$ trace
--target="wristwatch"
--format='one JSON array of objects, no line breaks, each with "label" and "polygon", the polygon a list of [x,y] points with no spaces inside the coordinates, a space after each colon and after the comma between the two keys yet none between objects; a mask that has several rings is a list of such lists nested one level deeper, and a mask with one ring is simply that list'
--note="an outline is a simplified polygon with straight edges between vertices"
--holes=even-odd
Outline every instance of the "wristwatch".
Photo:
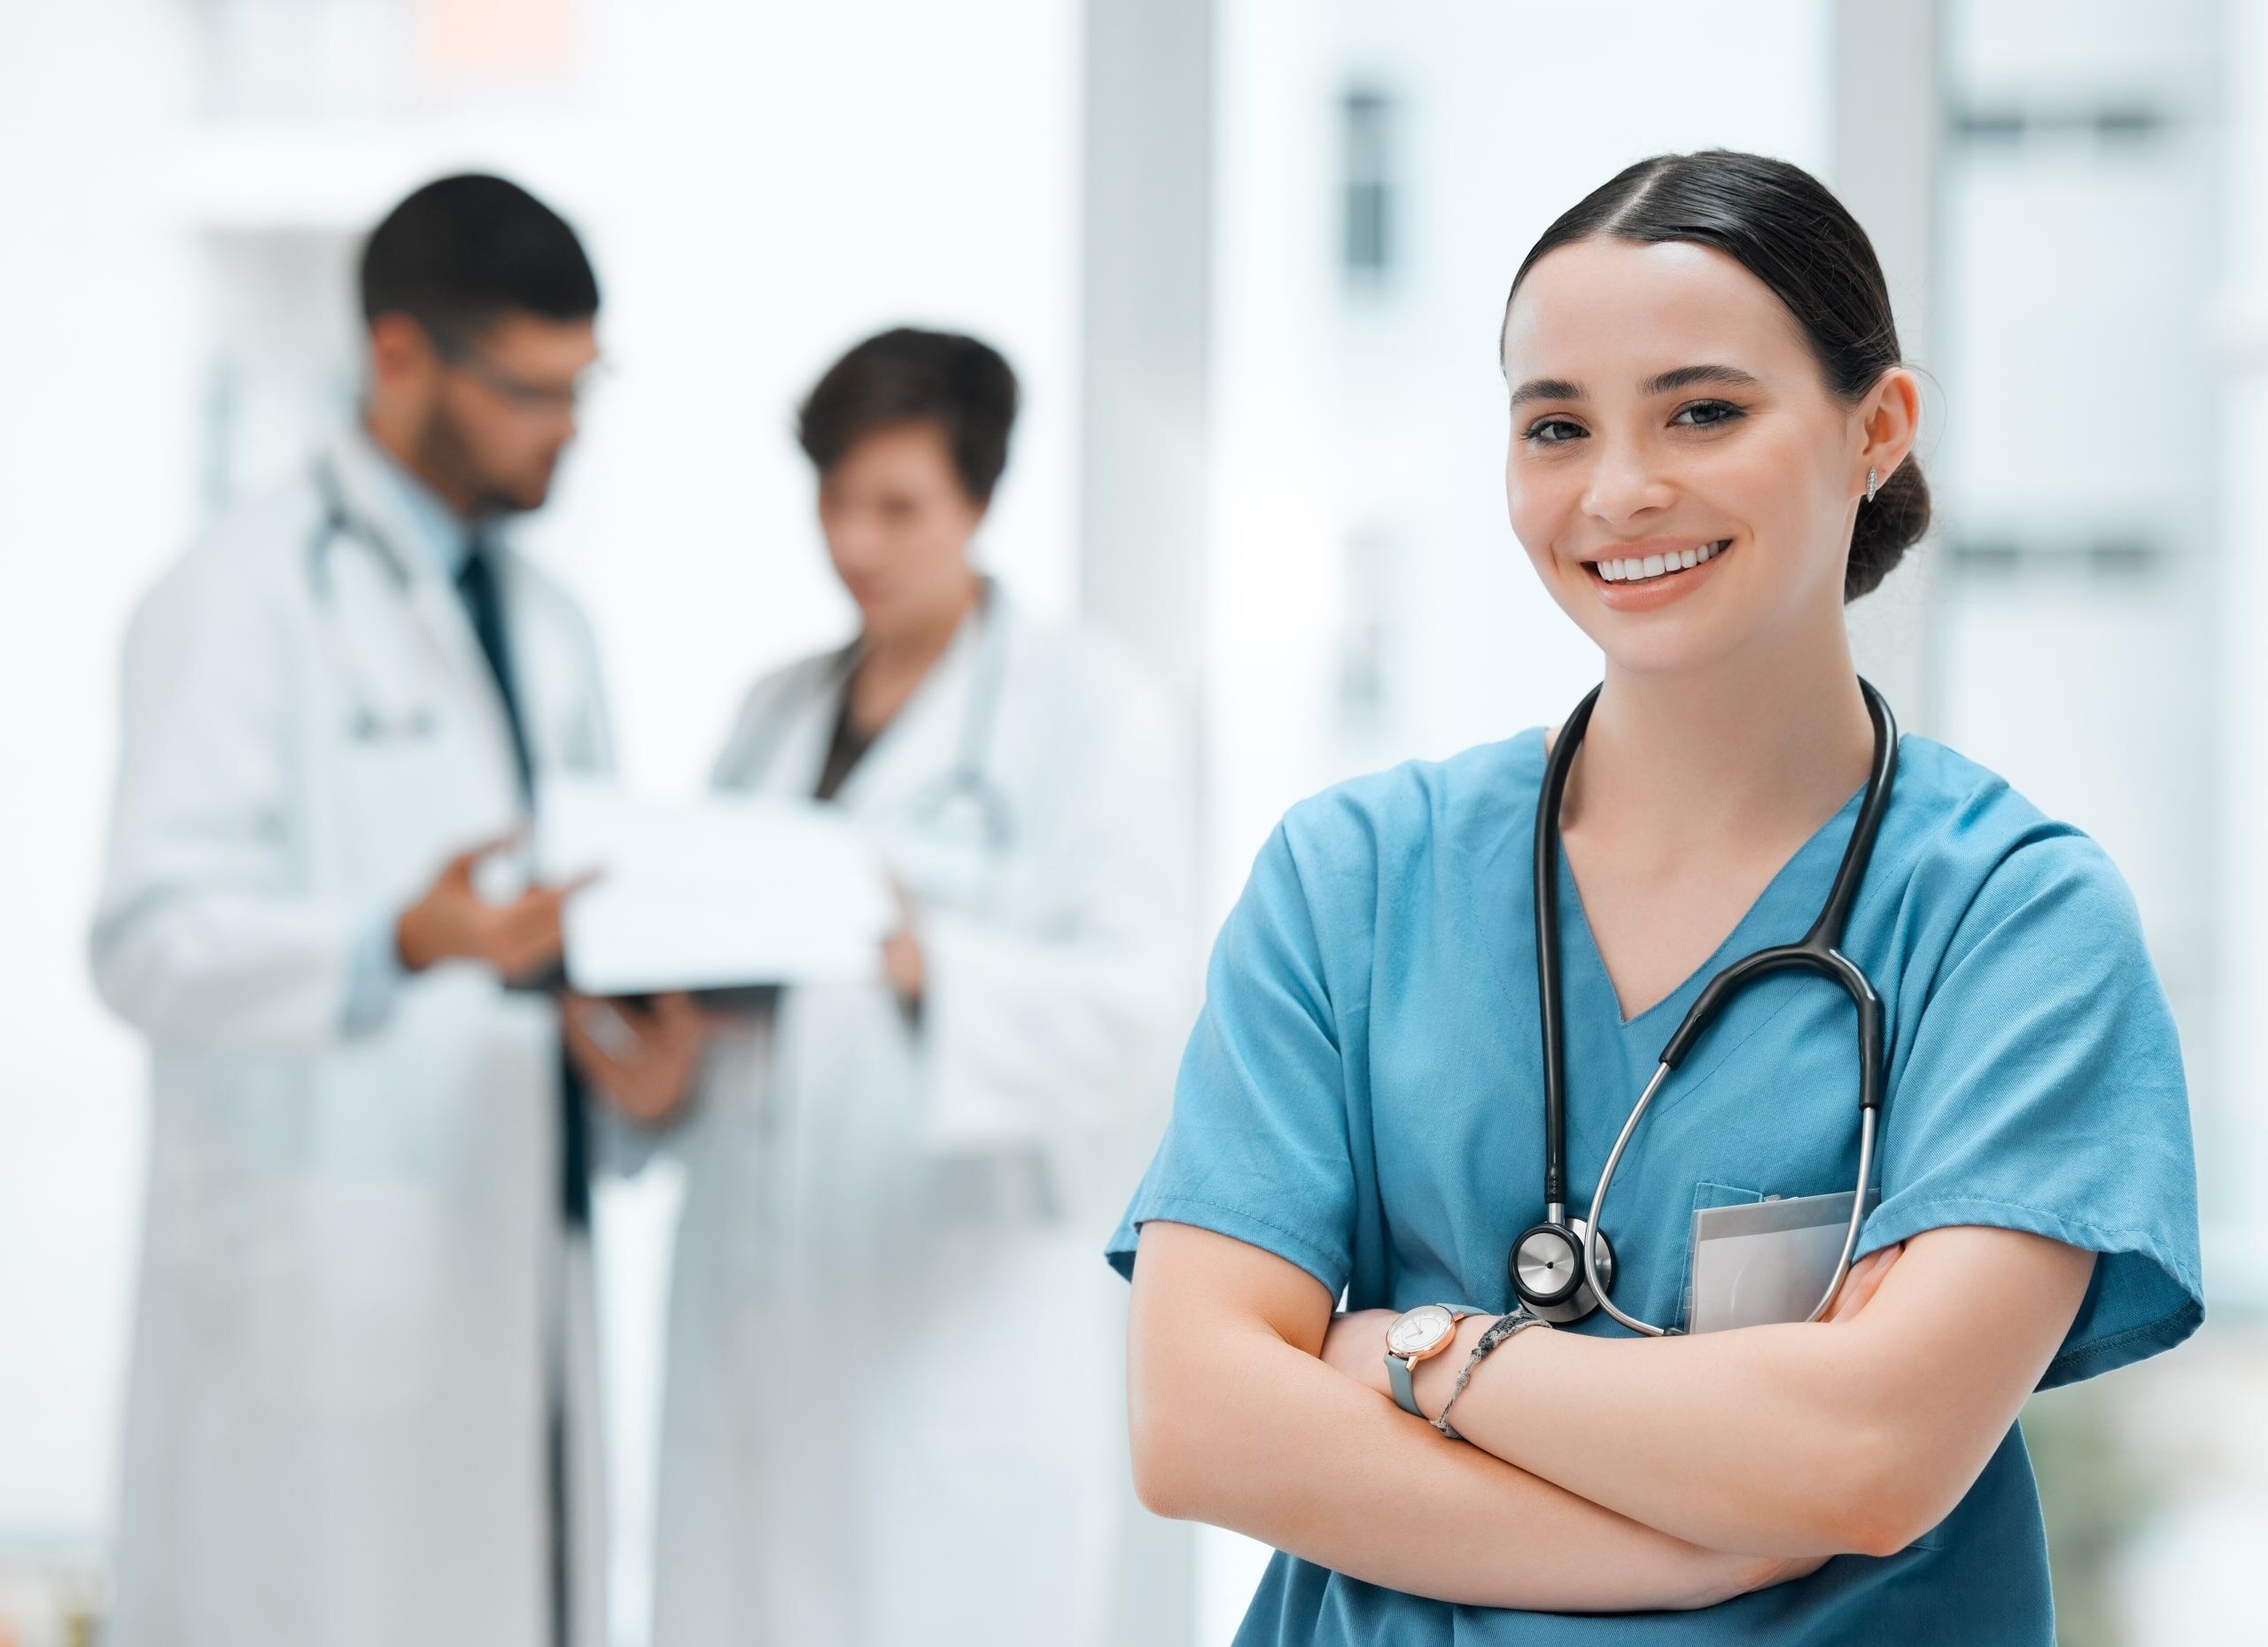
[{"label": "wristwatch", "polygon": [[1424,1418],[1411,1387],[1414,1364],[1448,1349],[1454,1341],[1458,1324],[1467,1317],[1486,1313],[1473,1307],[1436,1303],[1419,1306],[1401,1314],[1388,1325],[1386,1335],[1386,1363],[1389,1384],[1396,1402],[1407,1412]]}]

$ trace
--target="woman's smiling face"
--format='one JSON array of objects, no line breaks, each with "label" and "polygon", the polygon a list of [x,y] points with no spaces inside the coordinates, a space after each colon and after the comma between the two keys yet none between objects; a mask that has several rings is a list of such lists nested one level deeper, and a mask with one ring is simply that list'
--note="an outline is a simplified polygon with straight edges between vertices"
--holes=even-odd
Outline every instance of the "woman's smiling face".
[{"label": "woman's smiling face", "polygon": [[1846,553],[1866,466],[1867,425],[1883,385],[1853,407],[1833,395],[1796,319],[1775,293],[1728,254],[1689,242],[1639,243],[1596,236],[1557,248],[1533,265],[1509,307],[1503,361],[1513,400],[1505,486],[1511,525],[1553,598],[1619,666],[1643,673],[1683,673],[1808,625],[1840,622]]}]

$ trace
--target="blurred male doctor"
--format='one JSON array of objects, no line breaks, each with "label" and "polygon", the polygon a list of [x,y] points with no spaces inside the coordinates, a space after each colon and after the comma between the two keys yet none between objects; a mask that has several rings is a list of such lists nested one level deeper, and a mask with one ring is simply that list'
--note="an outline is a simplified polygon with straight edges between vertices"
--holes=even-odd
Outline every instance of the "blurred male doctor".
[{"label": "blurred male doctor", "polygon": [[599,1641],[601,1547],[581,1096],[564,1079],[555,1005],[541,991],[508,987],[556,959],[563,888],[497,889],[485,859],[524,815],[535,773],[609,764],[607,722],[591,633],[571,599],[498,539],[502,521],[545,502],[595,349],[596,279],[573,230],[547,206],[501,178],[447,177],[408,196],[369,237],[361,265],[368,389],[359,415],[276,493],[229,516],[178,560],[140,604],[125,642],[120,767],[91,959],[99,991],[152,1048],[152,1141],[117,1545],[116,1647],[470,1647]]}]

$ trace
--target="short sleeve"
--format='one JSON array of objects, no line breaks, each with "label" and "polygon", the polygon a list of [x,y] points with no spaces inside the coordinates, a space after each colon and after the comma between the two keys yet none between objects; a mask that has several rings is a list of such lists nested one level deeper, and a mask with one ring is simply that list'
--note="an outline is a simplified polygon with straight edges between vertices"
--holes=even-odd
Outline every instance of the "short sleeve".
[{"label": "short sleeve", "polygon": [[1208,966],[1206,1000],[1182,1060],[1167,1132],[1106,1252],[1112,1264],[1130,1278],[1139,1225],[1153,1218],[1204,1227],[1273,1253],[1312,1274],[1336,1299],[1351,1269],[1355,1202],[1341,1047],[1314,916],[1285,831],[1279,827],[1257,858],[1245,890],[1221,930]]},{"label": "short sleeve", "polygon": [[2040,1387],[2077,1381],[2149,1356],[2186,1340],[2203,1318],[2194,1166],[2187,1095],[2176,1028],[2124,883],[2097,846],[2076,832],[2032,839],[1993,866],[1946,948],[1894,1068],[1884,1121],[1882,1200],[1861,1237],[1868,1251],[1938,1226],[2001,1226],[2046,1236],[2100,1254],[2089,1291]]}]

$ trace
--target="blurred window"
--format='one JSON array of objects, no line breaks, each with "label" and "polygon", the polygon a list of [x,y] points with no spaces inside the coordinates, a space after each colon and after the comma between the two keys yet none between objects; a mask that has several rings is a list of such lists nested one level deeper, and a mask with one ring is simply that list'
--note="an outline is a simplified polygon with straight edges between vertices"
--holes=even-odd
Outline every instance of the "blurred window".
[{"label": "blurred window", "polygon": [[1374,87],[1350,89],[1342,100],[1344,167],[1344,262],[1348,279],[1358,285],[1380,284],[1391,272],[1395,252],[1394,99]]}]

